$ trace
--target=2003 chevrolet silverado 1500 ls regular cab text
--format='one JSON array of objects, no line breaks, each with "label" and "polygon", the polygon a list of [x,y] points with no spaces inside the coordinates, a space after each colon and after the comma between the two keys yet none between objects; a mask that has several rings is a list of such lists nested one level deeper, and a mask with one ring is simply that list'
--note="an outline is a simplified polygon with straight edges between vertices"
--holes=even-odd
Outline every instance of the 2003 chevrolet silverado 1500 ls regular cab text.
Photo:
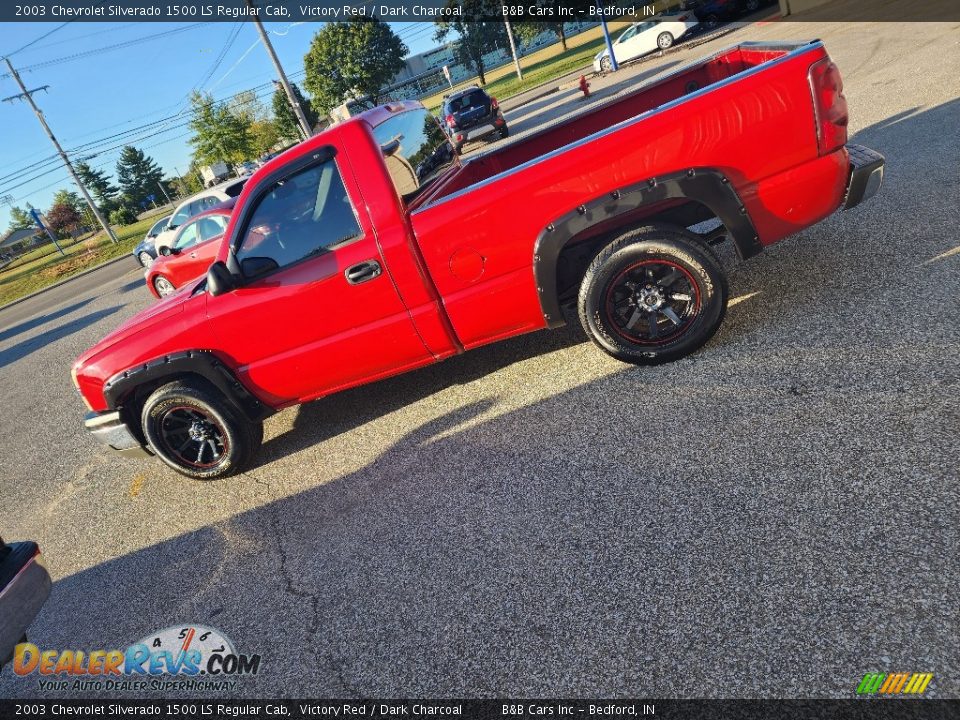
[{"label": "2003 chevrolet silverado 1500 ls regular cab text", "polygon": [[86,428],[114,449],[129,454],[155,453],[172,468],[197,479],[226,476],[243,468],[261,444],[263,419],[278,409],[422,366],[500,339],[564,323],[564,309],[576,307],[585,332],[606,352],[629,363],[654,364],[685,356],[705,344],[721,324],[728,299],[725,275],[705,236],[687,230],[715,217],[742,259],[877,192],[884,158],[871,150],[846,144],[847,109],[839,73],[819,41],[800,44],[741,44],[467,162],[459,161],[437,120],[417,102],[395,103],[366,112],[314,136],[263,166],[244,188],[209,273],[137,315],[82,355],[73,367],[74,382],[89,407]]}]

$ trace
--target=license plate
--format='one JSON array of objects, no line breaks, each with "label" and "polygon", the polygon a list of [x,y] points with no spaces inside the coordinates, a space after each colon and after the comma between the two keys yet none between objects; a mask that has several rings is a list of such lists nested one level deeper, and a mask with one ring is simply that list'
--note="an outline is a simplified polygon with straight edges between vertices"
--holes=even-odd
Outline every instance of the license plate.
[{"label": "license plate", "polygon": [[485,125],[478,128],[469,131],[467,137],[468,139],[472,139],[480,137],[490,133],[494,131],[494,125]]}]

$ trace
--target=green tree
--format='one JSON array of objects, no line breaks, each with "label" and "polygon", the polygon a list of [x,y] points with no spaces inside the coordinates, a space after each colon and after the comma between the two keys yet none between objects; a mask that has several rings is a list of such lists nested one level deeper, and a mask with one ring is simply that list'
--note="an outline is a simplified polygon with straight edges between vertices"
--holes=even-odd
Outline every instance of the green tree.
[{"label": "green tree", "polygon": [[252,157],[258,158],[270,152],[275,145],[279,142],[280,136],[275,122],[270,120],[265,120],[252,123],[250,127],[249,132],[253,153]]},{"label": "green tree", "polygon": [[162,171],[155,161],[142,151],[131,146],[127,146],[122,149],[116,168],[117,179],[124,197],[124,204],[137,207],[150,195],[161,195],[159,184],[162,179]]},{"label": "green tree", "polygon": [[[272,107],[275,127],[279,139],[291,141],[302,139],[298,128],[299,124],[295,113],[288,100],[282,87],[278,87],[272,98]],[[311,129],[315,127],[319,119],[319,115],[310,100],[305,98],[297,85],[292,82],[291,87],[294,95],[300,103]]]},{"label": "green tree", "polygon": [[84,205],[84,201],[80,197],[78,193],[65,189],[59,189],[56,193],[50,206],[63,205],[70,207],[79,213]]},{"label": "green tree", "polygon": [[115,204],[118,188],[112,184],[106,172],[102,170],[95,170],[85,162],[78,162],[75,166],[76,172],[96,201],[100,209],[108,213]]},{"label": "green tree", "polygon": [[10,212],[10,219],[8,227],[9,231],[24,229],[35,227],[35,222],[29,212],[17,206],[12,206]]},{"label": "green tree", "polygon": [[304,58],[305,75],[304,84],[313,97],[318,109],[325,113],[350,99],[365,100],[373,107],[381,100],[383,90],[404,67],[403,57],[409,52],[407,47],[388,24],[373,18],[364,18],[345,22],[328,23],[316,33]]},{"label": "green tree", "polygon": [[193,116],[189,126],[193,134],[189,142],[194,147],[193,158],[200,165],[207,165],[221,161],[234,165],[249,159],[254,155],[249,134],[249,124],[243,117],[233,113],[227,103],[215,101],[211,95],[194,92],[191,98]]},{"label": "green tree", "polygon": [[228,109],[243,123],[248,126],[253,123],[268,119],[268,113],[267,109],[264,105],[257,97],[256,93],[250,89],[236,94],[227,103]]},{"label": "green tree", "polygon": [[439,42],[445,40],[452,30],[459,36],[452,50],[457,61],[471,68],[476,72],[481,85],[486,85],[484,55],[496,49],[496,47],[507,42],[504,22],[502,20],[490,21],[473,19],[496,16],[502,12],[501,5],[498,0],[448,0],[447,7],[451,9],[460,7],[460,14],[447,16],[451,18],[436,21],[436,31],[433,39]]},{"label": "green tree", "polygon": [[[568,48],[563,22],[555,21],[525,21],[513,23],[512,27],[516,36],[525,43],[529,43],[543,32],[552,31],[557,35],[561,43],[563,51],[566,52]],[[560,0],[537,0],[534,4],[543,9],[552,10],[555,16],[561,4]]]}]

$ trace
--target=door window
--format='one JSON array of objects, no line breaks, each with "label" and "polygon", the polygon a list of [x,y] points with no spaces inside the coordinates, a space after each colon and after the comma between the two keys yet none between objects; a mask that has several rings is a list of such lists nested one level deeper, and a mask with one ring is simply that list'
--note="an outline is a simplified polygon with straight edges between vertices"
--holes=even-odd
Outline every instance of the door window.
[{"label": "door window", "polygon": [[216,215],[212,215],[201,218],[197,223],[199,237],[201,241],[205,241],[222,234],[226,228],[227,220],[226,216]]},{"label": "door window", "polygon": [[308,257],[327,252],[331,248],[360,236],[361,231],[337,166],[332,159],[321,164],[309,168],[275,183],[260,200],[250,216],[237,255],[242,266],[244,260],[254,258],[269,258],[282,268]]},{"label": "door window", "polygon": [[198,222],[194,222],[185,226],[179,234],[175,242],[174,247],[179,250],[182,250],[196,244],[199,240],[198,233]]}]

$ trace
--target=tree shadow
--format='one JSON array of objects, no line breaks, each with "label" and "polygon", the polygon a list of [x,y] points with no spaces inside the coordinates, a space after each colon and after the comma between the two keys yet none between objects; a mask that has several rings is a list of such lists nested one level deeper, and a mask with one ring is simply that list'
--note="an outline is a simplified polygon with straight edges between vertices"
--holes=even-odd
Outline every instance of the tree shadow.
[{"label": "tree shadow", "polygon": [[85,306],[95,298],[91,297],[56,310],[46,313],[0,331],[0,342],[35,328],[57,318],[67,315]]},{"label": "tree shadow", "polygon": [[6,349],[0,351],[0,368],[19,360],[42,348],[48,344],[78,332],[102,319],[115,313],[125,306],[118,305],[113,307],[96,311],[22,341]]}]

